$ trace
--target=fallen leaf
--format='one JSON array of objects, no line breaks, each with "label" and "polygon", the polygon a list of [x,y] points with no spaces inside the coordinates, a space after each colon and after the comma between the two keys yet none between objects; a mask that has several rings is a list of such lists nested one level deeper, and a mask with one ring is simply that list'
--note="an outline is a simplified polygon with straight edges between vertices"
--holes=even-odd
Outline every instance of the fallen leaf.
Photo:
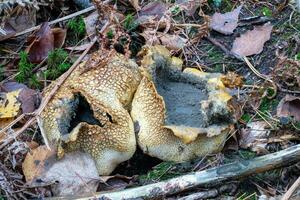
[{"label": "fallen leaf", "polygon": [[153,1],[141,8],[142,9],[138,12],[136,22],[137,23],[141,25],[146,24],[156,24],[157,27],[157,22],[163,17],[167,10],[167,5],[164,3],[160,1]]},{"label": "fallen leaf", "polygon": [[300,121],[300,98],[290,95],[286,95],[280,102],[278,105],[277,110],[277,116],[280,117],[295,117],[293,118],[297,121]]},{"label": "fallen leaf", "polygon": [[26,51],[28,54],[29,61],[33,63],[39,63],[45,59],[48,55],[48,53],[54,49],[54,36],[48,23],[49,22],[46,22],[41,25],[41,27],[34,35],[30,36],[29,41],[30,39],[31,44],[27,47]]},{"label": "fallen leaf", "polygon": [[137,0],[129,0],[129,1],[131,4],[135,9],[137,11],[141,10],[141,7],[139,5],[139,1]]},{"label": "fallen leaf", "polygon": [[29,61],[33,63],[40,63],[49,55],[47,54],[55,48],[59,48],[63,46],[66,36],[66,30],[60,29],[62,28],[57,28],[51,29],[48,22],[46,22],[42,24],[40,29],[34,34],[29,37],[28,42],[31,44],[25,49],[28,54]]},{"label": "fallen leaf", "polygon": [[168,34],[159,34],[158,36],[160,40],[162,45],[163,45],[170,50],[179,50],[183,48],[186,44],[188,40],[188,39],[182,37],[178,35],[172,34],[174,35]]},{"label": "fallen leaf", "polygon": [[120,190],[125,188],[130,185],[134,177],[129,177],[116,174],[118,175],[108,176],[101,176],[100,179],[101,181],[98,188],[101,191],[116,190],[116,189]]},{"label": "fallen leaf", "polygon": [[246,149],[249,148],[253,151],[259,154],[263,153],[264,154],[269,152],[265,149],[268,143],[268,139],[270,132],[270,130],[268,130],[269,125],[264,121],[257,121],[255,122],[251,122],[247,124],[247,128],[243,129],[242,129],[239,140],[239,146]]},{"label": "fallen leaf", "polygon": [[18,115],[20,108],[21,104],[22,103],[18,102],[17,98],[21,90],[16,90],[11,92],[5,93],[0,93],[0,119],[7,118],[12,118]]},{"label": "fallen leaf", "polygon": [[162,17],[167,10],[167,5],[164,3],[160,1],[154,1],[149,3],[143,7],[142,8],[138,14],[139,14],[139,17],[146,16],[157,16],[158,20]]},{"label": "fallen leaf", "polygon": [[176,5],[177,5],[182,9],[180,10],[184,10],[187,16],[193,16],[197,9],[198,8],[204,3],[207,1],[205,0],[199,0],[201,1],[197,0],[176,0]]},{"label": "fallen leaf", "polygon": [[222,14],[220,13],[216,13],[212,16],[210,26],[213,30],[217,31],[226,35],[231,35],[238,25],[238,17],[241,10],[242,6],[240,6],[233,10],[233,11]]},{"label": "fallen leaf", "polygon": [[85,26],[87,35],[88,35],[88,37],[92,39],[94,36],[95,38],[96,32],[96,28],[97,22],[99,18],[99,15],[97,11],[96,11],[92,13],[86,17],[84,19]]},{"label": "fallen leaf", "polygon": [[[57,160],[55,152],[48,150],[46,146],[41,146],[31,151],[33,152],[27,154],[22,166],[23,172],[25,176],[26,180],[29,185],[34,187],[46,184],[51,184],[52,192],[55,196],[78,195],[86,195],[95,193],[98,186],[99,180],[98,173],[95,164],[93,160],[88,154],[80,152],[75,152],[66,154],[61,160]],[[56,184],[52,184],[50,183],[58,183]]]},{"label": "fallen leaf", "polygon": [[[11,16],[3,22],[2,23],[4,24],[2,28],[4,32],[0,31],[0,41],[2,41],[15,35],[15,33],[20,32],[24,30],[32,27],[35,26],[36,22],[36,14],[35,10],[28,11],[26,8],[19,10],[15,15]],[[0,29],[1,31],[1,26]]]},{"label": "fallen leaf", "polygon": [[67,32],[66,29],[56,28],[51,29],[52,32],[54,37],[54,48],[60,48],[64,45],[66,37]]},{"label": "fallen leaf", "polygon": [[183,48],[186,44],[188,40],[178,35],[172,34],[174,35],[169,34],[146,29],[141,35],[144,37],[147,45],[156,45],[160,44],[164,46],[170,50],[178,50]]},{"label": "fallen leaf", "polygon": [[25,85],[21,83],[13,82],[7,82],[3,84],[2,85],[2,90],[8,92],[12,92],[17,90],[21,90],[20,91],[17,97],[18,102],[21,103],[22,114],[23,113],[30,113],[34,111],[39,106],[40,98],[41,98],[39,93],[36,91],[29,88]]},{"label": "fallen leaf", "polygon": [[241,56],[248,56],[261,53],[263,51],[264,43],[270,39],[271,32],[273,27],[270,23],[267,23],[261,26],[255,26],[253,30],[249,31],[248,31],[239,37],[235,39],[231,52]]}]

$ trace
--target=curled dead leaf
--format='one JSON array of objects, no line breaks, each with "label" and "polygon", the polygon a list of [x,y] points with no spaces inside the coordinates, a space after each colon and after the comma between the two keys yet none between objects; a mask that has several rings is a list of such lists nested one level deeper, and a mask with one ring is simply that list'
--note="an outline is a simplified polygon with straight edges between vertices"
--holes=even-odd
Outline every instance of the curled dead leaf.
[{"label": "curled dead leaf", "polygon": [[272,30],[273,26],[269,23],[267,23],[261,26],[255,26],[253,30],[249,31],[248,31],[239,37],[235,39],[235,40],[232,47],[231,52],[240,56],[248,56],[261,53],[263,49],[265,42],[269,40]]},{"label": "curled dead leaf", "polygon": [[253,151],[259,154],[265,154],[269,152],[265,149],[268,143],[268,139],[270,132],[270,130],[268,130],[269,125],[264,121],[257,121],[255,122],[251,122],[247,124],[247,128],[241,130],[239,141],[239,146],[246,149],[249,148]]},{"label": "curled dead leaf", "polygon": [[41,146],[31,151],[33,152],[27,154],[25,159],[22,165],[23,172],[25,176],[27,183],[31,186],[39,186],[56,182],[58,183],[50,185],[55,196],[62,196],[70,194],[76,195],[89,194],[93,194],[96,190],[98,186],[99,180],[98,174],[93,160],[90,156],[85,153],[79,152],[73,152],[64,156],[61,160],[57,160],[55,151],[50,150],[45,146]]},{"label": "curled dead leaf", "polygon": [[40,94],[36,91],[29,88],[25,85],[20,83],[14,82],[7,82],[2,85],[2,92],[11,92],[15,91],[20,90],[19,94],[17,96],[17,100],[21,105],[22,114],[23,113],[30,113],[34,111],[39,105],[40,99]]},{"label": "curled dead leaf", "polygon": [[139,0],[129,0],[129,1],[131,4],[135,9],[137,11],[141,10],[141,7],[139,5]]},{"label": "curled dead leaf", "polygon": [[30,44],[26,49],[26,51],[28,54],[29,61],[33,63],[40,63],[49,55],[47,54],[55,48],[59,48],[63,46],[66,36],[66,30],[60,29],[62,28],[57,28],[51,29],[48,22],[46,22],[41,25],[41,27],[35,34],[30,36],[28,40]]},{"label": "curled dead leaf", "polygon": [[145,38],[147,46],[148,45],[158,45],[160,44],[164,46],[168,49],[171,50],[178,50],[183,48],[186,44],[188,40],[188,39],[182,37],[178,35],[174,35],[169,34],[146,29],[141,35]]},{"label": "curled dead leaf", "polygon": [[293,118],[297,121],[300,121],[300,98],[290,95],[286,95],[280,102],[278,105],[277,110],[277,116],[280,117],[295,117]]},{"label": "curled dead leaf", "polygon": [[233,11],[222,14],[220,13],[216,13],[212,16],[210,26],[213,30],[217,31],[226,35],[231,35],[238,25],[238,20],[239,14],[241,10],[242,6],[240,6],[233,10]]},{"label": "curled dead leaf", "polygon": [[90,14],[86,17],[84,19],[85,26],[87,35],[91,38],[95,37],[96,33],[96,28],[97,22],[99,18],[99,15],[97,11],[94,12]]}]

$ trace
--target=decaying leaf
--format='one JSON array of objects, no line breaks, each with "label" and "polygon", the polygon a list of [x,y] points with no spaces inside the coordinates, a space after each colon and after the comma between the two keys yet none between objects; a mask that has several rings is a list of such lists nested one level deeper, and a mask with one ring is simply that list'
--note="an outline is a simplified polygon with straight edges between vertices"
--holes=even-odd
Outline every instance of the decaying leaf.
[{"label": "decaying leaf", "polygon": [[28,52],[29,61],[33,63],[39,63],[45,59],[48,55],[48,53],[54,49],[55,48],[61,48],[64,43],[66,35],[66,31],[60,28],[51,29],[48,22],[42,24],[40,29],[33,35],[29,37],[29,41],[30,45],[27,47],[26,52]]},{"label": "decaying leaf", "polygon": [[116,174],[118,175],[108,176],[101,176],[100,179],[101,181],[98,188],[101,191],[115,190],[118,189],[120,190],[126,188],[132,181],[134,177],[129,177]]},{"label": "decaying leaf", "polygon": [[129,1],[131,4],[135,9],[137,11],[141,10],[141,7],[139,5],[139,0],[129,0]]},{"label": "decaying leaf", "polygon": [[293,118],[297,121],[300,121],[300,98],[290,95],[286,95],[280,102],[278,105],[277,110],[277,116],[280,117],[295,117]]},{"label": "decaying leaf", "polygon": [[238,20],[239,14],[241,10],[242,6],[240,6],[233,10],[233,11],[222,14],[220,13],[216,13],[212,16],[210,26],[213,30],[217,31],[226,35],[231,35],[238,25]]},{"label": "decaying leaf", "polygon": [[7,82],[3,84],[2,85],[2,90],[0,91],[11,92],[15,91],[20,90],[20,91],[17,97],[18,102],[21,103],[22,114],[23,113],[30,113],[32,112],[38,107],[40,99],[40,94],[36,91],[29,88],[25,85],[20,83],[14,82]]},{"label": "decaying leaf", "polygon": [[167,5],[164,3],[160,1],[155,1],[151,2],[145,6],[141,8],[142,9],[138,12],[138,16],[136,22],[140,24],[148,24],[151,22],[156,22],[162,18],[166,12],[167,10]]},{"label": "decaying leaf", "polygon": [[86,17],[84,19],[85,26],[87,35],[91,38],[95,37],[96,32],[96,28],[97,22],[99,18],[99,15],[97,11],[96,11],[92,13]]},{"label": "decaying leaf", "polygon": [[96,191],[98,184],[100,180],[93,159],[88,155],[84,153],[80,152],[73,152],[64,156],[61,160],[57,160],[55,152],[48,150],[46,146],[41,146],[31,151],[33,152],[27,154],[22,166],[25,177],[28,184],[32,186],[39,186],[51,183],[59,182],[51,185],[54,195],[63,196],[69,194],[77,195],[88,194],[92,194]]},{"label": "decaying leaf", "polygon": [[147,46],[148,45],[158,45],[160,44],[164,46],[170,50],[178,50],[183,48],[186,44],[188,40],[178,35],[173,34],[169,34],[155,31],[149,30],[145,30],[141,35],[145,38]]},{"label": "decaying leaf", "polygon": [[193,16],[195,12],[202,4],[206,2],[206,0],[199,0],[201,1],[197,0],[176,0],[176,5],[177,5],[182,9],[180,10],[184,10],[187,16]]},{"label": "decaying leaf", "polygon": [[7,19],[3,22],[0,23],[4,25],[2,26],[4,27],[0,26],[0,30],[2,29],[4,31],[0,31],[0,42],[1,41],[11,37],[16,33],[22,31],[31,27],[35,26],[36,22],[36,14],[35,10],[28,11],[25,7],[24,9],[19,9],[19,11],[14,14]]},{"label": "decaying leaf", "polygon": [[246,129],[242,129],[240,136],[239,142],[239,146],[246,149],[249,148],[253,151],[258,153],[259,154],[263,153],[264,154],[269,152],[265,149],[265,148],[268,142],[268,137],[270,133],[270,130],[266,129],[270,126],[264,121],[255,121],[257,122],[252,122],[247,124],[247,128]]},{"label": "decaying leaf", "polygon": [[261,53],[263,51],[264,43],[270,39],[271,32],[273,27],[270,23],[267,23],[261,26],[255,26],[253,30],[249,31],[248,31],[239,37],[235,39],[231,52],[241,56],[248,56]]},{"label": "decaying leaf", "polygon": [[300,61],[287,58],[288,57],[279,57],[278,61],[272,72],[272,78],[277,84],[283,86],[281,87],[293,90],[299,90],[300,88],[300,75],[299,77],[300,71]]},{"label": "decaying leaf", "polygon": [[0,117],[1,119],[6,118],[12,118],[18,115],[20,108],[21,103],[19,102],[18,102],[17,98],[21,90],[16,90],[11,92],[5,93],[0,93]]}]

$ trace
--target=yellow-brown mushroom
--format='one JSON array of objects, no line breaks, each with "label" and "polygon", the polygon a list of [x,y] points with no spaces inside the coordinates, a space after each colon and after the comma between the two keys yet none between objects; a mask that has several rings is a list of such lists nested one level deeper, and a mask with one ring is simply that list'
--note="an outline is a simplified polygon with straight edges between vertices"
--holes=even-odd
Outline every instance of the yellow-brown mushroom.
[{"label": "yellow-brown mushroom", "polygon": [[145,153],[163,160],[180,162],[188,160],[211,153],[216,152],[222,149],[229,131],[232,120],[232,116],[228,105],[227,104],[231,97],[227,92],[221,80],[220,74],[215,74],[203,73],[196,69],[188,68],[182,71],[182,62],[177,58],[171,57],[169,52],[163,46],[156,46],[146,50],[146,54],[142,61],[142,69],[146,75],[142,79],[135,94],[132,104],[131,115],[137,128],[137,140],[139,145]]},{"label": "yellow-brown mushroom", "polygon": [[[227,103],[231,97],[222,83],[219,74],[204,73],[194,69],[188,68],[182,71],[182,61],[177,58],[171,57],[169,52],[162,46],[145,48],[141,68],[132,60],[126,58],[122,55],[116,53],[105,62],[98,56],[103,53],[97,52],[86,62],[81,64],[64,83],[42,113],[39,125],[51,144],[57,148],[60,157],[67,152],[81,150],[88,153],[94,158],[99,174],[104,175],[110,174],[118,164],[130,158],[136,150],[136,137],[140,147],[145,153],[163,160],[183,161],[217,151],[221,149],[228,134],[228,130],[233,120]],[[55,83],[52,83],[45,94],[49,93]]]},{"label": "yellow-brown mushroom", "polygon": [[[72,74],[60,88],[57,93],[47,106],[41,116],[40,126],[50,143],[58,149],[59,156],[63,156],[64,152],[79,150],[89,153],[94,158],[99,174],[104,175],[110,174],[118,164],[130,158],[135,153],[136,145],[133,123],[129,114],[126,109],[130,106],[133,95],[140,81],[141,77],[139,73],[137,64],[130,60],[126,59],[123,55],[117,54],[111,58],[107,64],[98,59],[100,52],[96,52],[89,61],[80,65]],[[50,86],[48,89],[49,92],[53,86]]]}]

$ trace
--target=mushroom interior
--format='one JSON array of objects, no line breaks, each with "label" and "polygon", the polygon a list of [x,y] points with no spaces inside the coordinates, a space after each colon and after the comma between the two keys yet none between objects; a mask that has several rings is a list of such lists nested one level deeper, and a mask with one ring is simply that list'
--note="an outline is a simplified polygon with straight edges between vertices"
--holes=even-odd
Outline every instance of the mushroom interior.
[{"label": "mushroom interior", "polygon": [[159,95],[163,97],[165,104],[166,112],[166,116],[165,125],[172,125],[194,127],[205,127],[201,110],[201,101],[207,100],[208,94],[204,82],[197,81],[192,77],[182,73],[181,70],[173,69],[163,64],[161,65],[157,65],[152,75],[155,86]]}]

